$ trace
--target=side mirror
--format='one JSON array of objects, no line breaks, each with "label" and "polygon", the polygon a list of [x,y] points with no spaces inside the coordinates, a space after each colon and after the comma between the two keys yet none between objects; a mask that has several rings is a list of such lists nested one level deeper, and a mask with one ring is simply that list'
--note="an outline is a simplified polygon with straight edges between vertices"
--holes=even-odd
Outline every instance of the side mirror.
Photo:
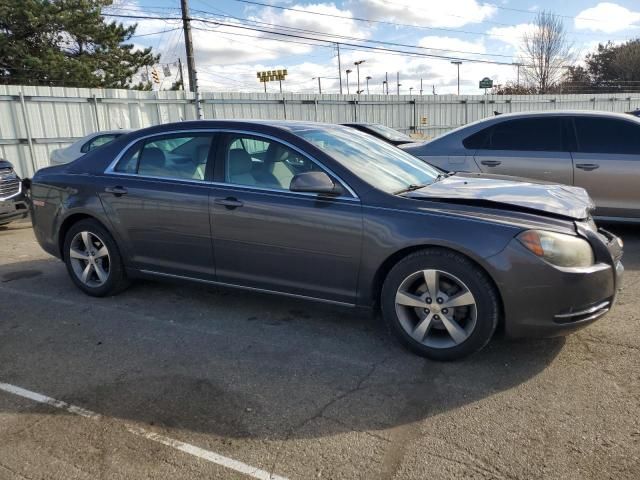
[{"label": "side mirror", "polygon": [[339,195],[343,193],[342,188],[331,179],[325,172],[317,171],[299,173],[293,177],[290,184],[290,191],[297,192],[301,192],[314,193],[328,195]]}]

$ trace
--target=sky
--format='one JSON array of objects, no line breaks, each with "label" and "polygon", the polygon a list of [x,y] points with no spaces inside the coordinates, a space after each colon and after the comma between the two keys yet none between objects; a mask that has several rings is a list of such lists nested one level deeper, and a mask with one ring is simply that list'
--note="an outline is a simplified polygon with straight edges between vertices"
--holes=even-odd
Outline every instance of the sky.
[{"label": "sky", "polygon": [[[520,60],[522,35],[530,29],[537,13],[544,10],[561,16],[577,59],[594,50],[600,42],[612,41],[618,43],[640,36],[640,0],[617,0],[611,3],[592,0],[424,0],[337,0],[333,1],[279,0],[189,0],[192,17],[208,21],[193,21],[193,40],[200,88],[204,91],[263,91],[264,85],[257,80],[256,72],[286,68],[289,74],[283,84],[284,92],[317,93],[319,76],[323,93],[339,93],[337,41],[340,45],[343,91],[347,93],[346,72],[349,68],[349,93],[357,91],[356,61],[364,61],[360,66],[360,87],[366,94],[366,77],[370,77],[369,94],[383,94],[383,81],[388,74],[390,94],[397,91],[397,71],[400,76],[400,93],[418,95],[422,78],[423,94],[448,94],[457,92],[457,66],[450,63],[453,58],[460,60],[460,93],[465,94],[480,94],[479,81],[487,76],[497,84],[516,81],[517,68],[511,64]],[[168,88],[176,78],[178,57],[185,63],[185,50],[181,25],[179,0],[115,0],[108,12],[117,15],[157,17],[152,19],[113,18],[124,23],[138,22],[136,36],[130,40],[139,48],[152,47],[161,57],[157,70],[163,80],[156,88]],[[246,28],[294,33],[297,37],[279,36]],[[366,43],[385,51],[362,48],[363,40],[400,44]],[[278,81],[266,84],[269,92],[278,92]],[[405,55],[406,51],[432,55],[428,57]],[[313,41],[318,37],[328,42]]]}]

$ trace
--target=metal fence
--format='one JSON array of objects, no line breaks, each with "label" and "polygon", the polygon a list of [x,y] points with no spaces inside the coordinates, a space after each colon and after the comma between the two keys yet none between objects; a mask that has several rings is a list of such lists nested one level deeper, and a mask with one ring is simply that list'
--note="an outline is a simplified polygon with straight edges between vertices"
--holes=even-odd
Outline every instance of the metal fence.
[{"label": "metal fence", "polygon": [[[640,108],[640,94],[594,95],[470,96],[443,95],[403,96],[369,95],[230,93],[203,93],[204,113],[206,119],[291,119],[338,123],[353,121],[382,123],[407,133],[418,134],[430,138],[467,123],[492,115],[497,111],[502,113],[537,110],[582,109],[623,112]],[[0,157],[13,162],[20,176],[30,176],[38,169],[48,165],[51,151],[64,147],[89,133],[99,130],[122,129],[135,129],[157,124],[194,119],[196,114],[193,96],[190,92],[174,91],[151,92],[54,87],[0,86]]]}]

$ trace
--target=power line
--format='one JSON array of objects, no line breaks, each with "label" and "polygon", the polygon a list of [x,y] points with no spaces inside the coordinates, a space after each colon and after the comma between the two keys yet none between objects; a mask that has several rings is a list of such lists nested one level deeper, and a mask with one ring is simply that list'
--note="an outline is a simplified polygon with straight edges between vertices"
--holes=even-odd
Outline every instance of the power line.
[{"label": "power line", "polygon": [[479,32],[439,27],[431,27],[419,25],[407,24],[395,22],[380,20],[369,19],[360,17],[351,17],[320,12],[315,12],[276,5],[272,5],[250,0],[233,0],[233,1],[271,8],[321,16],[361,22],[382,24],[395,26],[415,28],[429,30],[443,31],[467,34],[489,36],[491,37],[503,35],[495,35],[484,32]]},{"label": "power line", "polygon": [[[494,54],[483,52],[476,52],[437,48],[433,47],[417,46],[395,42],[368,39],[328,33],[320,32],[312,30],[273,24],[226,14],[221,16],[223,16],[235,19],[240,21],[251,22],[255,24],[260,24],[299,33],[307,33],[320,35],[328,37],[344,39],[354,41],[366,42],[408,48],[413,48],[423,50],[428,50],[475,55],[484,56],[495,57],[512,58],[512,55]],[[193,9],[195,12],[207,14],[211,14],[211,12]]]},{"label": "power line", "polygon": [[[360,45],[343,41],[339,41],[327,39],[315,38],[303,35],[273,31],[245,25],[238,25],[200,18],[193,17],[192,21],[215,25],[260,32],[273,35],[310,40],[311,41],[345,45],[351,47],[356,47],[362,49],[386,52],[397,52],[405,54],[408,56],[414,56],[432,58],[437,58],[447,60],[460,60],[472,63],[482,63],[502,65],[512,65],[512,62],[503,62],[492,60],[487,60],[454,56],[432,54],[416,52],[412,52],[404,50],[376,47],[368,45]],[[148,19],[162,19],[162,17],[134,15],[112,14],[117,18]],[[363,41],[370,42],[368,39]],[[410,47],[413,48],[421,48],[419,47]]]}]

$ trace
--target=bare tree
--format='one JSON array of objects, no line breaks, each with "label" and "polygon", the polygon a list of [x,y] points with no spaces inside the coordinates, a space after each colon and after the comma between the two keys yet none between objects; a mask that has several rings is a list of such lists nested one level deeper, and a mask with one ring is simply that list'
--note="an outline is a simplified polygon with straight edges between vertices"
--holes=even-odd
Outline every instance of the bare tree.
[{"label": "bare tree", "polygon": [[552,13],[542,11],[536,15],[533,29],[523,35],[523,54],[522,62],[524,66],[523,70],[525,81],[540,93],[547,93],[563,78],[563,69],[575,59],[572,43],[568,41],[563,23],[560,17]]}]

